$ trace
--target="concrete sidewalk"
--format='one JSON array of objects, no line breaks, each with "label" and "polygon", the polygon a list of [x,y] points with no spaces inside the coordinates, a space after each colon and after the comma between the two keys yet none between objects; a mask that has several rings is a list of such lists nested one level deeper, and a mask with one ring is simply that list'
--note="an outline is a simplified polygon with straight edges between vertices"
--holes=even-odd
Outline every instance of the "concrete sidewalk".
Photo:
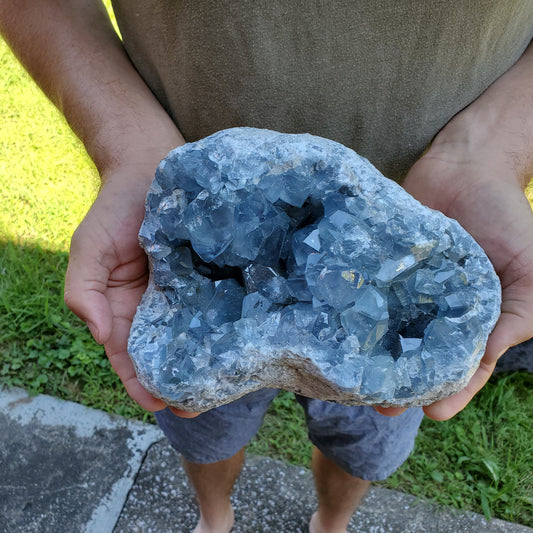
[{"label": "concrete sidewalk", "polygon": [[[22,389],[9,389],[0,392],[0,533],[112,533],[183,533],[191,531],[197,520],[197,510],[178,456],[168,444],[158,428],[46,396],[29,397]],[[249,456],[233,496],[237,520],[234,533],[294,533],[307,531],[307,522],[316,505],[310,471],[266,458]],[[350,531],[367,533],[532,533],[533,529],[499,520],[488,522],[481,516],[472,513],[462,514],[450,509],[435,506],[399,492],[374,487],[352,519]]]}]

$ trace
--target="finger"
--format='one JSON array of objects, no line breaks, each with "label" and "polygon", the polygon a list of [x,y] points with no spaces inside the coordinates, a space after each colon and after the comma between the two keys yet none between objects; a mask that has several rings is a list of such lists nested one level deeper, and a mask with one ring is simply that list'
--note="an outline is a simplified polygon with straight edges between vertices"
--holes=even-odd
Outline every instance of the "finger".
[{"label": "finger", "polygon": [[401,415],[402,413],[406,411],[406,408],[400,407],[389,407],[373,406],[375,407],[373,408],[381,414],[386,416],[393,417]]},{"label": "finger", "polygon": [[105,346],[107,355],[113,368],[121,380],[129,396],[143,408],[149,411],[158,411],[164,409],[167,405],[161,400],[156,398],[145,389],[138,380],[133,364],[127,352],[127,341],[131,325],[131,320],[126,318],[116,317],[113,321],[113,332]]},{"label": "finger", "polygon": [[128,379],[126,381],[122,380],[127,393],[139,406],[147,411],[153,412],[163,410],[167,405],[161,400],[150,394],[141,384],[136,376]]},{"label": "finger", "polygon": [[170,410],[176,415],[182,418],[194,418],[200,415],[202,413],[193,413],[175,408],[176,407],[169,406]]},{"label": "finger", "polygon": [[[528,301],[520,301],[509,297],[509,289],[504,294],[503,309],[509,310],[503,311],[496,325],[487,342],[485,353],[478,369],[465,389],[448,398],[438,401],[424,409],[427,416],[435,420],[446,420],[451,418],[467,406],[473,397],[486,383],[492,374],[498,360],[510,347],[530,339],[533,335],[533,321],[527,317],[533,316],[533,310],[528,309],[532,304]],[[524,291],[527,296],[530,291]]]},{"label": "finger", "polygon": [[106,287],[109,276],[109,270],[98,261],[97,254],[92,253],[95,249],[91,246],[80,249],[73,238],[65,282],[64,299],[66,306],[87,324],[96,342],[103,344],[109,339],[112,329],[112,312],[105,294]]},{"label": "finger", "polygon": [[[533,336],[533,320],[526,318],[514,313],[504,312],[501,315],[495,328],[489,337],[483,361],[488,364],[495,364],[498,360],[510,347],[526,341]],[[529,316],[533,316],[533,310],[532,310]]]},{"label": "finger", "polygon": [[481,389],[486,383],[492,374],[495,364],[487,364],[482,361],[479,367],[465,388],[457,393],[447,398],[438,401],[428,406],[423,409],[426,415],[433,420],[442,421],[450,419],[463,409]]}]

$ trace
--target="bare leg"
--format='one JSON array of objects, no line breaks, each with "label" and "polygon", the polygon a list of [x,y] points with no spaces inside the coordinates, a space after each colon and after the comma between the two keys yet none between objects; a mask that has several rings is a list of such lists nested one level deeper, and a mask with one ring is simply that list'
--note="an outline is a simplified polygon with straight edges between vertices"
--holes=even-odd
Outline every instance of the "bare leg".
[{"label": "bare leg", "polygon": [[329,459],[324,456],[317,448],[313,446],[312,464],[318,499],[318,510],[312,516],[309,527],[310,533],[346,533],[348,524],[353,513],[372,483],[350,475]]},{"label": "bare leg", "polygon": [[234,519],[233,509],[230,500],[231,490],[241,470],[244,459],[244,450],[242,450],[229,459],[209,464],[198,464],[184,461],[186,471],[196,492],[200,510],[200,519],[193,533],[229,533],[233,527]]}]

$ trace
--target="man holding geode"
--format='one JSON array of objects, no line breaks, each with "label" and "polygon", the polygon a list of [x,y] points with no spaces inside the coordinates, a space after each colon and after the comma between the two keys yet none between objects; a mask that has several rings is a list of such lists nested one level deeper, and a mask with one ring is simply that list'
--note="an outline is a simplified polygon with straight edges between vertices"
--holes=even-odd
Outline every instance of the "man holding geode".
[{"label": "man holding geode", "polygon": [[[144,200],[158,163],[171,149],[231,126],[250,126],[294,133],[308,132],[338,141],[357,151],[423,203],[459,221],[483,247],[500,277],[503,291],[502,315],[488,342],[483,361],[468,386],[458,394],[424,408],[425,414],[440,421],[456,415],[487,381],[498,359],[509,347],[533,336],[533,215],[522,191],[533,172],[533,47],[533,4],[527,0],[505,3],[496,0],[462,1],[268,1],[114,1],[114,8],[123,39],[121,43],[99,1],[43,0],[36,2],[0,2],[0,29],[11,47],[48,96],[58,106],[84,144],[102,176],[101,192],[73,237],[65,291],[66,304],[86,322],[97,342],[104,344],[108,357],[131,397],[147,410],[158,411],[158,420],[176,448],[184,454],[188,472],[199,498],[201,516],[195,532],[229,532],[234,520],[229,495],[242,464],[242,448],[262,418],[268,398],[244,400],[189,419],[184,412],[173,413],[140,386],[126,350],[131,321],[148,279],[146,258],[136,237],[144,215]],[[422,415],[420,410],[389,409],[384,417],[369,406],[352,408],[309,401],[311,432],[322,446],[314,448],[313,459],[319,506],[310,523],[310,532],[342,532],[371,481],[388,476],[408,456]]]}]

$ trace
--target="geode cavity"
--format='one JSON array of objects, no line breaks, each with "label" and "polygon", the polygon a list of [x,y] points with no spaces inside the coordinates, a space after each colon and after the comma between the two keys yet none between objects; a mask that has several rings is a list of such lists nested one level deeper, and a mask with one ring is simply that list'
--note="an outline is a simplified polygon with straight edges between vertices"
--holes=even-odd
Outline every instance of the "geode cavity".
[{"label": "geode cavity", "polygon": [[139,239],[150,260],[151,280],[133,321],[128,348],[142,385],[168,404],[199,413],[264,387],[282,388],[320,399],[352,405],[363,404],[411,406],[428,404],[463,388],[479,364],[488,337],[499,315],[501,285],[485,253],[457,222],[421,205],[398,185],[382,176],[368,161],[336,142],[309,135],[294,135],[248,128],[225,130],[172,151],[160,165],[147,196],[145,217]]}]

